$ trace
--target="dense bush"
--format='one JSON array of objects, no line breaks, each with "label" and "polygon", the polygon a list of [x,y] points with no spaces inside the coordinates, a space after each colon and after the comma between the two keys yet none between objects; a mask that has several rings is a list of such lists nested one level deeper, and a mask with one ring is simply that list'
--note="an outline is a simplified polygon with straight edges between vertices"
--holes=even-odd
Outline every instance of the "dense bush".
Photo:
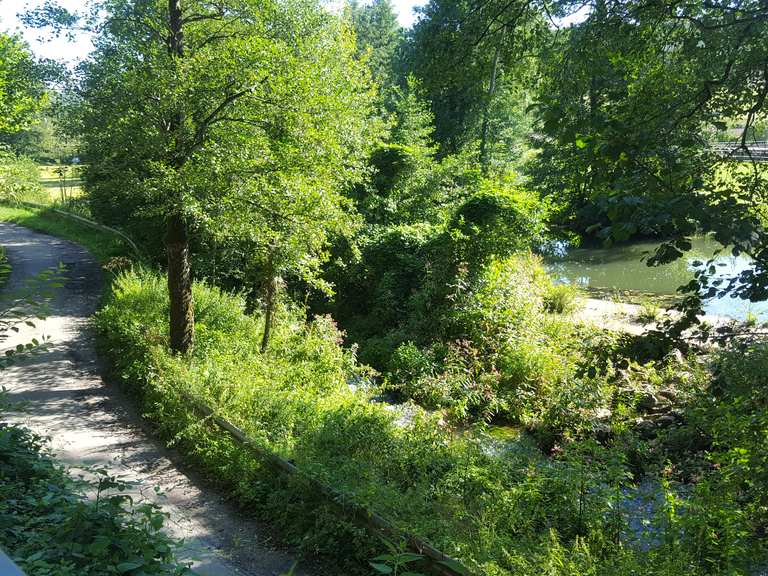
[{"label": "dense bush", "polygon": [[698,458],[698,468],[691,473],[692,493],[680,520],[689,543],[705,566],[713,572],[732,570],[744,559],[754,555],[756,551],[754,535],[765,535],[768,529],[768,437],[765,432],[768,428],[768,346],[764,341],[743,346],[736,344],[716,355],[714,378],[710,386],[692,398],[686,409],[686,425],[672,438],[679,443],[681,437],[687,438],[683,462]]},{"label": "dense bush", "polygon": [[[0,544],[29,576],[102,576],[116,574],[153,576],[190,573],[188,569],[176,563],[173,554],[176,544],[161,531],[166,516],[154,504],[133,501],[125,492],[126,483],[98,472],[95,481],[75,480],[47,454],[42,439],[29,431],[15,426],[0,425]],[[86,498],[86,492],[95,493],[94,499]]]},{"label": "dense bush", "polygon": [[[198,345],[191,357],[174,357],[166,352],[166,290],[160,278],[144,272],[122,275],[116,281],[112,299],[96,318],[104,345],[116,371],[142,399],[147,414],[156,421],[160,429],[219,481],[228,485],[245,505],[271,518],[287,536],[307,550],[332,552],[336,561],[370,558],[373,544],[361,529],[341,519],[338,507],[319,498],[303,480],[281,478],[194,414],[182,391],[200,397],[247,432],[260,445],[293,461],[304,471],[350,494],[355,501],[381,512],[401,528],[420,535],[483,574],[621,575],[636,574],[670,575],[715,573],[682,537],[679,519],[673,509],[665,507],[657,520],[650,516],[651,529],[665,535],[663,542],[652,539],[639,547],[633,544],[638,536],[627,530],[627,514],[619,503],[631,483],[621,450],[586,441],[565,443],[549,458],[522,439],[512,450],[490,450],[471,435],[455,436],[438,416],[414,408],[405,415],[373,401],[365,390],[353,391],[346,382],[357,371],[353,357],[341,347],[342,335],[327,316],[306,320],[300,311],[283,309],[272,344],[265,354],[259,353],[259,318],[244,315],[242,300],[196,284]],[[413,346],[398,350],[402,370],[420,374],[431,371],[433,358]],[[583,408],[562,407],[563,421]],[[708,518],[696,516],[705,527]],[[339,572],[351,573],[348,565]],[[490,289],[488,299],[497,297]]]},{"label": "dense bush", "polygon": [[336,297],[332,310],[352,339],[361,345],[361,359],[379,369],[386,369],[388,361],[398,346],[410,340],[426,346],[441,336],[441,319],[452,305],[451,299],[456,291],[476,282],[489,262],[532,247],[543,234],[544,207],[525,189],[506,183],[483,181],[465,200],[459,203],[442,224],[423,222],[371,227],[360,241],[360,258],[355,264],[332,268],[328,278],[336,285]]},{"label": "dense bush", "polygon": [[13,203],[23,201],[43,203],[47,200],[47,195],[40,183],[38,167],[32,160],[0,149],[0,201]]}]

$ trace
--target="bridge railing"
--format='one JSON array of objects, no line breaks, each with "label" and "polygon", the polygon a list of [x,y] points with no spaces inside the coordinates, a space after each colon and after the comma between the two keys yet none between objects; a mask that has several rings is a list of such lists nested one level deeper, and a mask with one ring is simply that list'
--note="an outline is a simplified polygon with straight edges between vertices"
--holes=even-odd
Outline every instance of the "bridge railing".
[{"label": "bridge railing", "polygon": [[713,152],[718,155],[730,160],[741,161],[745,161],[768,162],[768,141],[757,141],[747,142],[743,147],[741,141],[721,141],[712,143],[710,147]]}]

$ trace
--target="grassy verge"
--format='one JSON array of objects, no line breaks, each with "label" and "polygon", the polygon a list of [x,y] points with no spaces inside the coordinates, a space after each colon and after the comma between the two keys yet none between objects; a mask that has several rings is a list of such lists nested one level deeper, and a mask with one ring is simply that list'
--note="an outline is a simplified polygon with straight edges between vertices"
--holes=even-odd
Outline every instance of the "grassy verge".
[{"label": "grassy verge", "polygon": [[129,254],[129,250],[119,238],[112,234],[107,233],[70,219],[46,209],[40,210],[0,204],[0,221],[13,222],[28,228],[70,240],[82,245],[90,251],[99,261],[104,262],[113,257]]},{"label": "grassy verge", "polygon": [[[625,426],[599,443],[592,438],[564,442],[547,454],[524,442],[494,448],[450,431],[438,416],[411,406],[405,413],[372,401],[367,393],[350,390],[346,380],[357,370],[353,356],[341,347],[341,334],[328,316],[306,320],[299,311],[283,311],[270,349],[263,355],[259,350],[261,318],[244,314],[242,300],[201,284],[195,286],[197,342],[193,355],[183,358],[167,353],[167,296],[163,279],[145,271],[118,276],[111,300],[96,318],[104,348],[118,377],[135,392],[160,431],[250,509],[273,521],[291,541],[309,551],[331,554],[344,574],[363,573],[377,546],[363,530],[347,521],[333,504],[322,500],[302,480],[281,478],[192,412],[182,392],[201,398],[266,448],[296,463],[299,468],[350,495],[358,503],[378,511],[404,531],[422,537],[482,575],[642,575],[667,576],[742,573],[756,545],[764,517],[759,488],[748,494],[749,513],[739,512],[746,476],[727,441],[737,433],[728,429],[736,412],[745,419],[756,410],[735,402],[733,410],[719,413],[708,391],[694,394],[685,425],[646,443]],[[658,487],[655,511],[638,520],[628,496],[643,476],[636,462],[653,453],[661,465],[646,477]],[[707,455],[720,454],[718,467],[696,464],[697,483],[679,489],[677,472],[665,468],[675,454],[697,451]],[[749,451],[755,454],[751,473],[764,474],[760,447],[750,440]],[[660,377],[649,368],[643,372],[651,379]],[[754,375],[762,363],[755,361]]]},{"label": "grassy verge", "polygon": [[0,245],[0,290],[6,282],[11,269],[5,252],[5,248]]},{"label": "grassy verge", "polygon": [[[89,482],[75,479],[47,453],[42,439],[24,428],[3,425],[0,429],[0,545],[28,576],[98,576],[113,574],[155,576],[191,573],[173,560],[176,544],[161,531],[165,518],[163,514],[154,504],[135,502],[124,493],[127,484],[98,472],[96,480]],[[96,498],[90,500],[84,495],[88,492],[96,494]]]},{"label": "grassy verge", "polygon": [[69,198],[75,198],[81,196],[83,193],[81,176],[82,166],[78,165],[40,165],[38,168],[40,176],[40,184],[46,191],[51,202],[59,202]]}]

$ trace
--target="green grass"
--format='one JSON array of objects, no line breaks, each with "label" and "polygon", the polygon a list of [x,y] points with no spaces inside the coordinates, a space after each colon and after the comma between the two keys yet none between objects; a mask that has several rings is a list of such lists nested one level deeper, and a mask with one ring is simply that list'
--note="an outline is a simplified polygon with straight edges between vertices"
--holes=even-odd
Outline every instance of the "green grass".
[{"label": "green grass", "polygon": [[[197,396],[244,430],[257,444],[294,462],[301,469],[387,517],[403,531],[418,535],[472,568],[474,573],[495,576],[626,576],[666,576],[743,573],[744,550],[753,546],[748,517],[730,514],[739,487],[734,485],[716,501],[705,494],[690,503],[679,500],[671,490],[663,493],[670,505],[648,521],[657,542],[646,550],[634,547],[622,527],[626,519],[616,499],[633,486],[631,467],[620,447],[565,439],[550,456],[531,447],[492,456],[472,439],[448,430],[437,414],[414,409],[411,424],[400,422],[397,413],[346,386],[346,378],[357,370],[354,357],[340,346],[341,335],[329,316],[307,319],[300,310],[282,311],[268,352],[258,350],[263,318],[245,314],[243,300],[201,283],[195,283],[197,343],[192,355],[180,358],[167,352],[167,291],[162,276],[141,271],[118,276],[110,302],[97,314],[100,341],[118,377],[141,399],[145,412],[192,463],[223,484],[249,510],[267,517],[288,539],[311,553],[328,552],[344,575],[362,573],[377,544],[304,481],[281,477],[220,431],[202,422],[184,394]],[[629,455],[649,449],[624,429]],[[562,405],[563,418],[575,418],[584,405]],[[642,370],[643,380],[667,379],[649,367]]]},{"label": "green grass", "polygon": [[38,210],[23,207],[0,205],[0,221],[12,222],[34,230],[60,237],[78,243],[86,248],[101,262],[105,262],[113,257],[130,254],[129,249],[117,236],[93,228],[46,209]]},{"label": "green grass", "polygon": [[57,170],[64,169],[66,178],[63,193],[66,199],[77,198],[83,194],[82,181],[80,178],[80,166],[54,165],[42,165],[38,167],[40,175],[40,183],[46,191],[51,202],[60,202],[65,199],[62,196],[62,182]]}]

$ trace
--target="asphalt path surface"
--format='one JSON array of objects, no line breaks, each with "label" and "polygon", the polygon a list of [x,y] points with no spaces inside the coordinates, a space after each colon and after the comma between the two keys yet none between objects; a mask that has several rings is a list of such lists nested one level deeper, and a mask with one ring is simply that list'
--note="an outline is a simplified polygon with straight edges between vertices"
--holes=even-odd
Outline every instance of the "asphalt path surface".
[{"label": "asphalt path surface", "polygon": [[[64,264],[65,285],[55,290],[45,320],[32,327],[23,326],[18,333],[9,333],[0,344],[0,351],[35,338],[48,337],[50,344],[47,349],[0,372],[0,384],[8,389],[9,401],[24,402],[22,410],[0,414],[1,420],[24,425],[50,438],[52,448],[59,459],[69,466],[98,466],[123,479],[135,482],[134,494],[156,502],[170,515],[167,527],[169,534],[185,541],[181,556],[193,562],[193,571],[202,576],[276,576],[288,571],[294,563],[293,555],[276,545],[269,527],[246,517],[192,471],[185,468],[180,456],[152,438],[149,429],[139,416],[134,401],[123,394],[119,387],[104,380],[102,367],[96,354],[90,318],[97,308],[103,290],[102,271],[94,257],[79,245],[8,223],[0,223],[0,245],[5,247],[12,270],[3,292],[6,296],[24,288],[30,277]],[[310,574],[301,568],[296,574]]]}]

